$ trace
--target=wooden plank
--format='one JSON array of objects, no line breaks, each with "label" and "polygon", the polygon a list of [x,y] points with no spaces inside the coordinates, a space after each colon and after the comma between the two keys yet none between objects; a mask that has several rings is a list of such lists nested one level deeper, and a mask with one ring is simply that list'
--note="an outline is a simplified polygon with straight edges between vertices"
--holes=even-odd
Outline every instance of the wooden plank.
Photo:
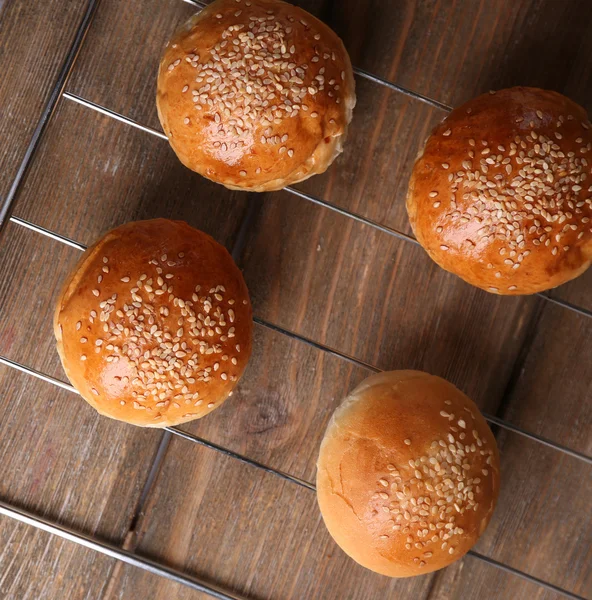
[{"label": "wooden plank", "polygon": [[571,303],[579,307],[592,311],[592,297],[590,293],[592,289],[592,269],[588,269],[584,274],[574,280],[563,285],[550,292],[551,296]]},{"label": "wooden plank", "polygon": [[412,234],[405,206],[409,178],[416,158],[433,127],[445,117],[447,113],[356,76],[357,104],[344,148],[344,152],[324,174],[314,177],[294,186],[310,194],[364,216],[399,231]]},{"label": "wooden plank", "polygon": [[246,195],[230,191],[190,172],[182,166],[164,141],[64,99],[49,129],[16,207],[15,214],[88,245],[108,230],[128,221],[160,217],[183,220],[208,233],[223,244],[231,245],[246,206]]},{"label": "wooden plank", "polygon": [[[0,372],[2,421],[0,427],[2,439],[0,478],[0,497],[6,501],[89,534],[101,536],[119,544],[125,538],[146,476],[161,436],[160,432],[143,430],[99,417],[76,395],[2,366]],[[35,557],[19,553],[18,562],[34,561]]]},{"label": "wooden plank", "polygon": [[592,354],[592,319],[574,314],[560,307],[547,305],[538,324],[529,355],[502,415],[523,427],[547,437],[560,440],[570,448],[592,455],[592,368],[589,358]]},{"label": "wooden plank", "polygon": [[44,106],[48,99],[60,69],[84,12],[86,4],[85,0],[72,0],[65,2],[58,0],[50,0],[41,4],[22,2],[0,2],[0,62],[3,66],[0,82],[0,138],[2,142],[2,151],[0,155],[0,198],[4,197],[9,189]]},{"label": "wooden plank", "polygon": [[[0,432],[3,442],[0,452],[0,497],[6,501],[83,532],[119,544],[124,543],[141,491],[161,434],[155,431],[148,432],[99,417],[77,396],[0,365],[1,413]],[[0,522],[0,596],[4,598],[22,598],[49,599],[66,597],[74,599],[98,598],[113,566],[93,553],[66,545],[52,537],[3,517]]]},{"label": "wooden plank", "polygon": [[[248,598],[315,599],[347,598],[351,600],[398,597],[423,598],[429,586],[430,577],[407,580],[394,580],[371,573],[354,563],[335,547],[321,520],[314,493],[206,449],[188,445],[185,441],[173,439],[167,453],[166,464],[160,473],[140,527],[138,551],[217,583]],[[201,597],[185,589],[148,576],[141,572],[125,568],[120,571],[111,585],[115,598],[126,598],[133,592],[139,598],[153,599],[171,597],[181,600]]]},{"label": "wooden plank", "polygon": [[[345,153],[324,176],[314,178],[298,186],[305,191],[309,191],[350,210],[361,210],[364,215],[398,229],[409,230],[405,206],[405,199],[408,177],[420,147],[431,128],[443,117],[445,113],[358,77],[357,82],[358,104],[355,117],[349,132]],[[69,85],[69,91],[160,130],[155,109],[154,93],[155,77],[161,52],[174,28],[196,10],[179,0],[165,4],[152,2],[111,2],[100,7],[96,21]],[[141,52],[129,52],[130,44],[139,39],[148,41],[149,47]],[[126,66],[114,75],[106,65],[121,64]],[[307,7],[318,13],[321,3],[317,1]],[[124,30],[133,32],[131,40],[123,34]],[[145,18],[149,13],[156,18]]]},{"label": "wooden plank", "polygon": [[427,600],[474,600],[494,598],[517,600],[565,600],[565,595],[550,591],[539,585],[508,574],[494,567],[484,565],[476,559],[468,558],[449,567],[438,574]]},{"label": "wooden plank", "polygon": [[[502,460],[502,486],[498,508],[487,532],[477,548],[482,552],[585,597],[592,597],[592,524],[590,520],[590,496],[592,492],[592,479],[589,465],[558,452],[502,432],[498,437]],[[592,353],[592,320],[547,304],[542,314],[524,364],[500,415],[519,426],[584,453],[592,454],[592,403],[592,369],[587,359]],[[521,597],[504,591],[504,587],[488,576],[485,569],[477,570],[471,569],[466,576],[457,574],[458,580],[446,573],[438,578],[434,598],[463,597],[470,592],[477,597],[486,597],[487,589],[497,589],[502,597]],[[529,591],[525,586],[524,598],[554,598],[554,593]]]},{"label": "wooden plank", "polygon": [[[405,580],[390,579],[373,574],[354,563],[333,543],[320,520],[314,493],[266,474],[200,447],[187,447],[185,441],[173,439],[136,533],[135,546],[137,551],[214,582],[248,598],[344,598],[358,599],[388,597],[439,598],[489,598],[493,588],[500,598],[558,598],[535,585],[503,572],[472,557],[466,557],[452,568],[432,575]],[[488,552],[499,561],[510,542],[523,546],[506,561],[516,567],[525,562],[530,572],[536,560],[535,574],[585,595],[588,589],[583,584],[573,589],[573,574],[585,572],[587,566],[585,552],[574,567],[573,552],[586,547],[587,536],[572,550],[569,536],[547,539],[549,524],[565,518],[566,502],[578,483],[571,475],[585,475],[585,470],[558,477],[558,483],[567,487],[560,503],[550,501],[543,511],[531,514],[528,507],[540,501],[536,495],[517,511],[516,494],[525,483],[531,465],[524,460],[522,471],[508,474],[507,461],[504,456],[505,484],[494,520],[476,548]],[[124,568],[115,573],[110,585],[113,597],[126,598],[134,589],[141,598],[195,598],[190,592],[132,569]],[[523,442],[513,433],[502,444],[502,457],[511,444],[522,446],[528,456],[553,460],[551,449],[542,453],[535,442]],[[528,539],[517,541],[515,534],[519,519],[525,520],[526,511],[533,522]],[[582,517],[582,512],[577,517],[567,518],[569,525]],[[514,448],[506,455],[512,461]],[[544,570],[545,563],[553,566]]]},{"label": "wooden plank", "polygon": [[503,392],[532,311],[539,301],[535,298],[499,297],[477,290],[436,266],[418,246],[402,241],[319,207],[313,206],[283,192],[265,198],[260,215],[254,226],[242,260],[256,315],[384,369],[413,368],[425,370],[450,379],[473,398],[485,410],[494,411]]},{"label": "wooden plank", "polygon": [[[538,304],[536,299],[498,299],[473,289],[436,268],[419,249],[283,194],[267,197],[243,258],[258,314],[386,368],[419,367],[450,378],[490,411],[497,408]],[[587,35],[590,7],[582,2],[554,3],[550,1],[426,3],[347,3],[348,9],[311,0],[305,6],[333,23],[347,41],[355,62],[434,96],[456,102],[484,89],[521,82],[551,82],[583,102],[590,84]],[[203,456],[193,462],[195,446],[175,441],[166,460],[145,521],[140,549],[257,597],[349,597],[350,588],[358,595],[356,566],[343,558],[327,561],[333,543],[311,550],[311,562],[301,558],[307,540],[301,532],[322,531],[314,504],[262,480],[244,476]],[[43,150],[44,163],[31,174],[18,213],[88,243],[105,229],[139,215],[183,215],[224,241],[232,241],[245,200],[182,169],[164,142],[65,103]],[[318,441],[328,414],[346,389],[365,374],[259,330],[255,360],[234,399],[192,431],[311,480]],[[307,182],[302,188],[393,226],[405,226],[402,185],[427,122],[437,113],[388,91],[373,97],[370,84],[360,83],[360,110],[345,157],[325,176]],[[183,3],[103,3],[70,90],[154,126],[153,76],[161,48],[175,26],[194,10]],[[537,544],[549,521],[558,521],[558,533],[577,523],[564,516],[569,496],[556,492],[563,487],[572,494],[581,523],[581,492],[558,477],[540,489],[532,486],[530,466],[535,457],[549,473],[558,470],[557,458],[518,444],[500,437],[510,480],[494,526],[482,547],[530,571],[542,572],[546,560],[554,566],[540,576],[587,593],[589,588],[585,567],[566,565],[566,557],[576,560],[569,536],[555,548],[545,539],[540,555],[512,553],[513,531],[519,525],[523,543]],[[455,579],[448,597],[487,597],[488,585],[498,585],[511,597],[528,597],[533,588],[492,577],[490,568],[474,562]],[[138,586],[146,597],[165,597],[171,586],[144,575]],[[548,436],[563,442],[564,428],[579,430],[570,408]],[[122,598],[135,593],[136,579],[124,577],[115,587]],[[511,398],[509,417],[520,419],[522,399]],[[570,59],[569,68],[549,69],[560,60],[558,48]],[[536,46],[532,31],[560,42]],[[424,598],[428,589],[421,583],[406,596]],[[581,480],[587,473],[567,467],[568,476]],[[260,552],[260,565],[238,563]],[[52,202],[38,202],[44,190],[52,190]],[[532,66],[532,54],[548,59]],[[391,587],[379,588],[379,595],[392,595]],[[282,540],[282,526],[288,530],[289,545]],[[526,524],[517,523],[516,504]],[[240,400],[241,412],[228,412]],[[546,354],[554,357],[557,348],[552,344]],[[532,412],[539,406],[531,399],[527,405]],[[440,589],[439,575],[432,590]]]},{"label": "wooden plank", "polygon": [[67,88],[71,92],[98,103],[147,125],[160,128],[156,112],[156,77],[161,56],[167,42],[176,28],[199,9],[180,0],[171,0],[167,2],[156,0],[113,0],[101,4]]},{"label": "wooden plank", "polygon": [[332,5],[332,10],[323,15],[342,37],[351,54],[354,63],[410,89],[454,106],[484,91],[517,85],[530,85],[563,91],[591,109],[592,65],[589,60],[592,28],[592,5],[586,0],[559,2],[555,0],[523,0],[516,2],[505,0],[460,0],[456,2],[375,0],[364,2],[346,0]]},{"label": "wooden plank", "polygon": [[183,426],[183,429],[277,469],[281,470],[314,483],[319,445],[332,412],[353,387],[370,374],[368,370],[354,366],[340,358],[329,356],[302,343],[256,325],[254,335],[254,350],[248,369],[232,397],[211,418],[199,420]]},{"label": "wooden plank", "polygon": [[[98,536],[118,544],[123,543],[136,513],[137,504],[161,437],[161,432],[143,430],[101,417],[77,395],[4,366],[0,366],[0,438],[0,499],[88,534]],[[53,307],[64,277],[79,257],[78,251],[34,234],[11,223],[4,234],[0,246],[0,354],[64,379],[51,329]],[[111,564],[97,559],[92,553],[78,551],[2,517],[0,524],[0,596],[4,598],[95,598],[100,593],[111,569]]]},{"label": "wooden plank", "polygon": [[[115,561],[31,527],[17,523],[6,517],[0,517],[0,597],[8,599],[54,600],[58,598],[67,598],[71,600],[96,600],[103,592]],[[22,557],[29,557],[29,562],[24,561]]]},{"label": "wooden plank", "polygon": [[[80,257],[79,251],[33,233],[10,222],[3,235],[0,245],[0,355],[22,363],[62,380],[66,380],[55,347],[52,322],[54,308],[66,274],[73,268]],[[42,410],[38,418],[43,419]]]},{"label": "wooden plank", "polygon": [[[162,141],[69,102],[63,101],[47,132],[16,208],[16,214],[87,244],[108,229],[128,220],[160,216],[183,219],[205,230],[224,243],[232,243],[245,206],[244,198],[194,176],[182,167]],[[0,379],[3,447],[0,497],[89,532],[120,542],[125,539],[162,433],[138,429],[100,417],[76,395],[33,380],[3,367]],[[11,223],[0,243],[0,353],[65,380],[55,351],[51,323],[52,310],[64,278],[80,256],[78,251],[29,231]],[[85,559],[76,567],[68,565],[79,557],[75,553],[64,559],[48,549],[47,560],[56,561],[53,568],[38,572],[40,545],[27,543],[16,556],[5,556],[19,573],[29,573],[32,597],[58,597],[58,587],[67,597],[92,597],[95,590],[101,591],[109,571],[92,571]],[[17,574],[5,584],[18,596],[26,582]],[[63,565],[68,566],[57,581],[52,578]]]}]

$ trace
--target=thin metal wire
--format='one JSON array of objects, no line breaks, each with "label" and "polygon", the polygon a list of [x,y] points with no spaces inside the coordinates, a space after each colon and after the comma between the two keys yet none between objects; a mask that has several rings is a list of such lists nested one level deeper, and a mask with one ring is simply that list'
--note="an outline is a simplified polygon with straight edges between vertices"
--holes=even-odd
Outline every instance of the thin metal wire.
[{"label": "thin metal wire", "polygon": [[166,427],[165,430],[170,432],[179,437],[205,447],[209,448],[236,460],[254,467],[278,477],[286,481],[293,483],[310,490],[314,491],[315,487],[311,483],[277,469],[268,466],[209,441],[174,427]]},{"label": "thin metal wire", "polygon": [[562,307],[572,311],[582,316],[590,318],[592,317],[592,311],[589,310],[583,307],[577,306],[559,298],[553,297],[544,293],[538,293],[537,296],[541,297],[546,301],[551,303]]},{"label": "thin metal wire", "polygon": [[[380,224],[351,211],[347,210],[305,193],[292,187],[286,187],[285,190],[301,198],[369,226],[384,232],[390,235],[400,239],[418,244],[414,237]],[[163,132],[148,126],[143,125],[132,119],[96,103],[71,93],[65,92],[63,97],[120,122],[165,140],[169,139]]]},{"label": "thin metal wire", "polygon": [[49,98],[42,112],[14,179],[7,195],[0,203],[0,236],[7,223],[14,205],[15,200],[38,147],[44,132],[50,120],[56,109],[64,88],[67,83],[83,43],[91,24],[97,8],[99,0],[89,0],[87,7],[70,48],[63,63]]},{"label": "thin metal wire", "polygon": [[64,92],[63,97],[102,114],[125,124],[156,136],[164,140],[168,140],[167,136],[162,132],[148,126],[143,125],[132,119],[124,116],[116,112],[88,100],[86,100],[70,92]]},{"label": "thin metal wire", "polygon": [[[380,224],[358,214],[325,201],[292,187],[286,187],[284,190],[305,200],[320,206],[390,235],[398,239],[418,245],[420,244],[413,236]],[[167,139],[166,135],[162,132],[148,126],[143,125],[132,119],[95,103],[67,92],[63,96],[68,99],[127,125],[138,129],[162,139]],[[572,304],[561,299],[552,297],[539,292],[536,296],[586,317],[592,318],[592,311]]]},{"label": "thin metal wire", "polygon": [[[204,439],[173,427],[168,427],[164,430],[181,438],[211,449],[239,461],[312,491],[316,490],[315,484],[311,483],[243,456]],[[504,564],[470,550],[469,555],[510,573],[576,600],[580,600],[580,597],[568,591]],[[72,386],[57,379],[25,366],[0,356],[0,364],[5,364],[25,373],[74,393],[78,394],[77,390]],[[143,568],[143,565],[135,565]]]},{"label": "thin metal wire", "polygon": [[[358,367],[377,373],[384,370],[366,362],[328,346],[317,342],[311,339],[255,316],[253,318],[254,322],[261,326],[345,361]],[[571,449],[546,438],[523,429],[495,416],[483,413],[485,419],[505,429],[564,453],[592,465],[592,457]],[[82,251],[86,250],[86,246],[27,221],[15,219],[15,223],[25,226],[30,230],[47,236],[56,241],[62,242]],[[8,366],[18,365],[0,356],[0,362],[7,361]],[[22,370],[27,369],[21,365],[15,368]],[[251,459],[243,457],[245,462]],[[52,382],[51,377],[47,381]],[[67,385],[62,382],[62,386]]]},{"label": "thin metal wire", "polygon": [[219,600],[247,600],[246,598],[223,590],[219,587],[157,562],[126,550],[112,544],[100,541],[92,537],[55,523],[29,512],[15,507],[0,500],[0,514],[79,545],[127,564],[209,595]]},{"label": "thin metal wire", "polygon": [[85,251],[87,247],[67,237],[30,222],[24,219],[15,216],[11,216],[10,221],[37,233],[39,233],[55,241],[57,241],[81,251]]},{"label": "thin metal wire", "polygon": [[282,189],[294,195],[354,220],[368,226],[381,231],[401,240],[418,244],[420,243],[412,236],[378,223],[374,221],[348,210],[308,194],[290,186],[288,186]]}]

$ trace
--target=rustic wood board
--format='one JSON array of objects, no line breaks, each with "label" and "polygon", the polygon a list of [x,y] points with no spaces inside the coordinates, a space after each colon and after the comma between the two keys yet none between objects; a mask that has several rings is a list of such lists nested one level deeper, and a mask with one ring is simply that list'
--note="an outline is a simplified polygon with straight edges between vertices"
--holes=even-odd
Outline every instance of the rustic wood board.
[{"label": "rustic wood board", "polygon": [[50,0],[43,3],[0,1],[0,63],[3,67],[0,82],[0,138],[2,145],[0,156],[0,199],[7,194],[45,104],[50,95],[60,69],[80,23],[86,6],[86,0]]},{"label": "rustic wood board", "polygon": [[316,462],[319,444],[333,410],[353,387],[369,375],[369,371],[262,327],[255,326],[254,349],[248,369],[233,395],[212,417],[183,425],[182,429],[280,470],[312,482],[316,476]]},{"label": "rustic wood board", "polygon": [[[241,259],[254,300],[256,314],[384,368],[422,368],[451,379],[487,409],[567,445],[589,452],[589,373],[575,368],[589,353],[589,341],[571,334],[590,335],[586,321],[573,321],[535,298],[497,298],[473,289],[437,268],[419,248],[282,193],[264,196]],[[469,558],[438,575],[397,583],[366,572],[345,558],[326,535],[311,493],[176,438],[171,444],[151,492],[136,543],[139,550],[254,598],[356,598],[400,596],[422,599],[487,598],[493,588],[509,598],[553,598],[557,597]],[[591,5],[583,0],[559,3],[553,0],[426,2],[370,2],[303,0],[300,4],[325,19],[342,35],[357,65],[451,105],[487,89],[520,83],[553,87],[567,93],[590,108]],[[86,243],[122,221],[159,216],[182,218],[231,246],[246,205],[246,196],[211,184],[182,168],[164,141],[64,101],[51,125],[17,207],[17,214]],[[328,416],[343,394],[365,376],[366,371],[258,327],[253,362],[234,397],[208,419],[188,426],[192,432],[312,481],[318,443]],[[505,485],[497,516],[478,549],[586,596],[591,596],[589,542],[585,523],[589,473],[580,463],[517,437],[501,435]],[[409,231],[403,206],[406,178],[427,131],[445,113],[358,78],[359,106],[346,152],[328,173],[302,184],[301,189],[398,229]],[[67,90],[158,128],[154,103],[155,74],[162,47],[175,27],[196,10],[179,0],[115,1],[102,3]],[[25,284],[20,292],[0,288],[0,299],[23,325],[9,348],[11,355],[60,373],[47,347],[47,313],[63,267],[73,260],[76,251],[19,249],[21,238],[6,249],[10,267],[20,272],[9,280]],[[86,576],[86,557],[78,570],[57,558],[62,587],[48,587],[74,599],[86,597],[89,587],[105,598],[202,596],[128,567],[114,568],[114,578],[105,586],[111,568]],[[589,276],[553,292],[569,300],[589,304]],[[52,277],[41,301],[26,297],[27,286],[42,272]],[[115,423],[100,419],[97,454],[109,452]],[[38,564],[38,552],[32,544],[18,558],[22,572]],[[31,330],[40,332],[41,350],[21,341]],[[32,590],[44,590],[44,572],[32,581]],[[53,424],[52,437],[63,439],[62,424]],[[121,540],[125,527],[102,534]],[[22,394],[23,374],[11,388]],[[27,438],[23,424],[10,433]],[[11,532],[0,524],[0,539]]]},{"label": "rustic wood board", "polygon": [[586,0],[559,2],[555,0],[522,0],[515,2],[504,0],[460,0],[452,2],[403,0],[369,0],[364,2],[345,0],[329,4],[322,15],[341,35],[357,65],[419,93],[454,106],[479,93],[515,85],[530,85],[564,91],[590,110],[592,106],[592,65],[589,59],[592,48],[592,4]]},{"label": "rustic wood board", "polygon": [[[213,235],[218,240],[231,246],[245,206],[244,195],[234,194],[195,176],[181,166],[163,141],[63,100],[47,131],[16,207],[15,214],[87,244],[110,228],[127,221],[158,216],[183,219]],[[5,455],[2,460],[0,494],[2,498],[89,533],[104,536],[120,544],[125,539],[162,434],[157,431],[144,431],[100,417],[77,396],[2,367],[0,380],[2,416],[0,427]],[[54,346],[51,322],[54,304],[63,281],[80,256],[80,252],[10,223],[0,243],[0,354],[65,380]],[[107,579],[107,570],[93,571],[85,558],[77,568],[71,564],[79,555],[48,550],[45,558],[52,563],[44,570],[34,570],[41,559],[39,544],[24,542],[17,557],[7,551],[2,559],[15,564],[6,570],[5,588],[18,599],[27,582],[13,570],[37,573],[29,591],[30,597],[97,597]],[[0,524],[0,536],[10,536],[15,524],[4,518]]]},{"label": "rustic wood board", "polygon": [[[146,510],[147,517],[140,522],[138,552],[158,559],[215,582],[252,600],[279,598],[287,600],[347,598],[351,600],[398,597],[423,598],[429,587],[429,578],[395,580],[379,576],[353,563],[335,547],[323,525],[313,492],[222,456],[214,451],[190,445],[181,440],[173,439]],[[172,597],[182,600],[195,597],[193,592],[180,588],[172,590],[169,583],[157,581],[141,572],[125,569],[113,585],[114,597],[125,598],[131,595],[149,600]]]},{"label": "rustic wood board", "polygon": [[[15,522],[6,517],[0,517],[0,597],[12,600],[52,600],[67,598],[74,600],[95,600],[102,594],[109,579],[109,574],[115,565],[115,561],[69,542],[64,541],[49,534]],[[24,557],[31,557],[28,562]]]},{"label": "rustic wood board", "polygon": [[259,316],[384,369],[416,368],[446,377],[458,385],[486,410],[494,411],[501,397],[533,310],[540,299],[499,297],[477,290],[436,266],[419,246],[395,239],[389,235],[293,197],[285,191],[266,197],[241,261],[253,300],[255,313]]},{"label": "rustic wood board", "polygon": [[184,220],[211,235],[230,248],[246,206],[246,195],[228,190],[194,174],[181,165],[165,141],[64,99],[49,129],[15,208],[15,214],[88,245],[108,230],[128,221],[159,217]]},{"label": "rustic wood board", "polygon": [[98,103],[147,125],[160,128],[156,111],[156,77],[162,53],[169,39],[176,28],[199,9],[181,0],[111,0],[100,5],[93,24],[67,87],[68,91]]},{"label": "rustic wood board", "polygon": [[[0,365],[0,499],[86,533],[122,544],[135,516],[139,498],[162,435],[159,431],[142,430],[101,417],[77,395]],[[0,354],[65,380],[59,361],[51,328],[53,306],[64,276],[79,257],[79,252],[10,224],[0,244]],[[27,527],[2,517],[0,524],[0,597],[13,599],[70,597],[74,599],[92,597],[93,587],[100,590],[111,569],[88,552],[80,554]]]}]

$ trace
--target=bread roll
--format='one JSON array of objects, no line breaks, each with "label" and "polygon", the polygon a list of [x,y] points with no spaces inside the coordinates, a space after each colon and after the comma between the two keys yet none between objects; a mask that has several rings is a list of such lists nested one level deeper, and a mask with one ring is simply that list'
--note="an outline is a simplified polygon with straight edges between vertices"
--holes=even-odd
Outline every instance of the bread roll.
[{"label": "bread roll", "polygon": [[302,9],[278,0],[216,0],[189,20],[174,36],[164,52],[158,75],[157,105],[160,121],[172,147],[183,164],[204,176],[229,188],[261,192],[279,189],[325,171],[342,150],[355,102],[355,87],[350,59],[340,39],[330,28]]},{"label": "bread roll", "polygon": [[463,556],[475,543],[490,521],[497,499],[500,481],[498,449],[492,433],[475,404],[455,387],[443,379],[416,371],[393,371],[372,375],[354,390],[334,413],[322,442],[318,461],[317,493],[320,509],[327,528],[339,546],[351,557],[366,568],[391,577],[407,577],[428,573],[446,566]]},{"label": "bread roll", "polygon": [[54,325],[58,351],[66,374],[83,398],[100,413],[115,419],[146,427],[164,427],[200,418],[218,407],[231,394],[246,366],[251,352],[252,312],[247,289],[241,273],[225,248],[203,233],[182,222],[157,219],[126,224],[108,233],[86,251],[66,282],[56,307]]},{"label": "bread roll", "polygon": [[517,87],[480,96],[455,109],[431,134],[413,170],[407,200],[407,207],[412,227],[418,240],[435,262],[471,284],[496,294],[531,294],[555,287],[577,276],[587,269],[592,259],[592,130],[589,118],[583,108],[558,93],[534,88]]}]

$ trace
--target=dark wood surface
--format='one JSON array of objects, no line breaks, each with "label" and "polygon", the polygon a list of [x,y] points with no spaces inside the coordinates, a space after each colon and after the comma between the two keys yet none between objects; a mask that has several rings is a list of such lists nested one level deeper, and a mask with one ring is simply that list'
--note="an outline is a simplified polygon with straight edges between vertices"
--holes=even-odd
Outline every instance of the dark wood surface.
[{"label": "dark wood surface", "polygon": [[44,106],[50,95],[62,63],[72,42],[77,27],[82,18],[86,4],[86,0],[51,0],[41,3],[1,0],[0,5],[0,63],[2,70],[0,81],[0,200],[7,194]]},{"label": "dark wood surface", "polygon": [[[164,141],[64,100],[50,125],[14,213],[86,244],[108,229],[129,220],[160,216],[184,219],[232,248],[249,202],[256,210],[239,261],[250,289],[257,316],[382,368],[418,368],[446,377],[474,398],[483,409],[581,452],[592,453],[591,321],[534,298],[498,298],[475,289],[435,266],[420,248],[282,192],[254,198],[219,187],[182,168]],[[84,531],[115,541],[254,600],[371,598],[556,600],[560,597],[469,557],[434,575],[399,582],[374,575],[351,562],[331,541],[320,518],[312,492],[190,443],[173,437],[140,512],[137,504],[161,435],[101,419],[76,396],[0,367],[0,398],[6,453],[0,468],[0,496]],[[331,24],[342,35],[356,65],[445,103],[455,104],[485,90],[519,83],[556,88],[591,108],[592,5],[586,1],[501,0],[345,2],[303,0],[299,3]],[[189,432],[312,482],[318,446],[333,408],[369,371],[257,325],[252,363],[232,399],[207,419],[184,426]],[[495,517],[476,550],[588,598],[592,598],[592,526],[589,513],[592,479],[586,464],[516,435],[498,431],[504,483]],[[358,104],[345,153],[327,173],[298,185],[301,190],[408,233],[404,204],[407,177],[426,134],[446,112],[357,77]],[[195,10],[180,0],[109,0],[101,4],[67,90],[158,129],[153,96],[159,55],[171,32]],[[206,596],[86,552],[1,518],[0,593],[37,598],[201,598]],[[63,379],[53,347],[50,318],[57,291],[78,252],[11,225],[0,243],[0,353]],[[590,274],[552,292],[557,296],[590,309]],[[132,536],[128,530],[134,517],[140,517]]]}]

